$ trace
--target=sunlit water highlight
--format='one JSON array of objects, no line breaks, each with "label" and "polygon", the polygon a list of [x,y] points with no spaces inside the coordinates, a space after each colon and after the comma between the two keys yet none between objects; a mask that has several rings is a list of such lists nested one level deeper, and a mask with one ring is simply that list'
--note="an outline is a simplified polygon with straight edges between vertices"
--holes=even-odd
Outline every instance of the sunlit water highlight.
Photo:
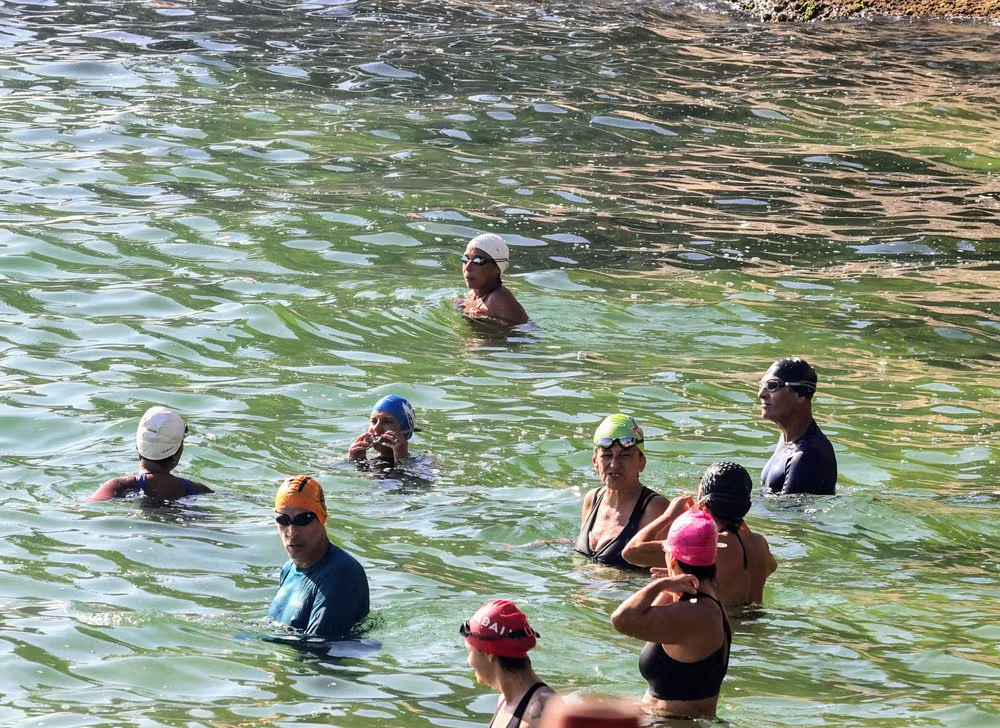
[{"label": "sunlit water highlight", "polygon": [[[514,597],[543,634],[534,663],[560,692],[639,696],[638,645],[611,632],[606,615],[643,580],[587,565],[556,540],[575,535],[583,491],[593,485],[588,438],[603,414],[622,409],[638,416],[651,440],[645,482],[668,495],[691,491],[711,461],[734,458],[758,473],[777,436],[756,414],[753,384],[774,357],[802,353],[820,368],[819,420],[839,450],[839,496],[802,503],[756,502],[751,518],[781,561],[762,607],[740,620],[719,714],[739,726],[992,726],[998,721],[998,366],[998,33],[992,26],[891,21],[766,27],[711,8],[677,4],[365,3],[321,2],[18,3],[0,7],[0,434],[5,518],[0,523],[0,725],[62,726],[483,726],[496,697],[472,681],[456,626],[488,597]],[[333,536],[367,564],[375,624],[359,653],[308,653],[268,640],[264,617],[284,555],[269,519],[272,490],[284,475],[312,471],[327,488]],[[132,470],[136,419],[150,402],[181,409],[192,428],[181,469],[222,493],[160,510],[134,502],[81,503],[104,478]],[[515,247],[510,282],[536,326],[513,337],[457,319],[450,301],[462,291],[457,261],[467,238],[483,230],[503,234]],[[371,480],[340,462],[375,399],[393,390],[414,402],[423,429],[414,442],[434,463],[434,479]]]}]

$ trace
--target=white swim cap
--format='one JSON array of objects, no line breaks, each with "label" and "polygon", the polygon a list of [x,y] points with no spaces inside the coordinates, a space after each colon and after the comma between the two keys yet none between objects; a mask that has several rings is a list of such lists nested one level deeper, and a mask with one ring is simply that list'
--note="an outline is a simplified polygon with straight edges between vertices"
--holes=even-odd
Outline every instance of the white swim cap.
[{"label": "white swim cap", "polygon": [[469,245],[480,250],[490,256],[498,266],[502,274],[509,266],[510,255],[508,246],[504,240],[500,236],[490,233],[478,235],[470,241]]},{"label": "white swim cap", "polygon": [[136,447],[141,457],[148,460],[162,460],[175,454],[182,446],[186,432],[186,424],[176,411],[162,406],[156,406],[147,410],[141,419],[136,434]]}]

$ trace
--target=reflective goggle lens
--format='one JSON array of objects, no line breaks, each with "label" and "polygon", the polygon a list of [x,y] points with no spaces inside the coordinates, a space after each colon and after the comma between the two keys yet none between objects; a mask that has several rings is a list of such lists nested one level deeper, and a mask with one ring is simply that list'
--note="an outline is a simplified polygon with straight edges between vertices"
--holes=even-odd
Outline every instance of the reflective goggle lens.
[{"label": "reflective goggle lens", "polygon": [[292,525],[300,527],[307,526],[317,518],[316,514],[310,511],[305,511],[292,517],[286,514],[275,512],[274,518],[275,522],[282,526],[288,526]]},{"label": "reflective goggle lens", "polygon": [[598,439],[596,443],[597,447],[606,450],[610,449],[616,442],[624,449],[630,448],[638,445],[644,442],[643,439],[631,436],[625,436],[618,438],[611,438],[607,437]]}]

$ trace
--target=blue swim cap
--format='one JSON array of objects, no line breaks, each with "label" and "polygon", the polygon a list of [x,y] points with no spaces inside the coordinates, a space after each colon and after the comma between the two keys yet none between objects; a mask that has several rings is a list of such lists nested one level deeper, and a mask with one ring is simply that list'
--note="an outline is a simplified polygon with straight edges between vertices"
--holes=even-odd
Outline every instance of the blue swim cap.
[{"label": "blue swim cap", "polygon": [[394,417],[401,427],[403,434],[408,441],[416,430],[417,431],[414,411],[411,405],[405,398],[395,395],[387,395],[377,402],[372,409],[372,413],[379,412],[384,412]]}]

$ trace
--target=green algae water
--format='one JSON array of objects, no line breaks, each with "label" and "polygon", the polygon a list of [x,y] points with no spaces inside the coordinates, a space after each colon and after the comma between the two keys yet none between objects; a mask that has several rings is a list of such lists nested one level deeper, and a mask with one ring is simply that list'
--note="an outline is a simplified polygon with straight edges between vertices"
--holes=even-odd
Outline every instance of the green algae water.
[{"label": "green algae water", "polygon": [[[638,643],[613,633],[607,616],[644,578],[597,568],[570,553],[584,491],[595,484],[588,437],[608,412],[629,411],[647,428],[646,482],[668,496],[694,492],[700,472],[713,460],[736,459],[758,474],[778,436],[757,414],[754,383],[775,357],[802,354],[820,370],[817,418],[839,451],[838,496],[789,503],[757,497],[750,519],[780,560],[763,605],[738,619],[719,715],[735,726],[993,726],[1000,722],[1000,618],[998,442],[1000,79],[996,29],[987,25],[884,21],[770,27],[697,3],[161,2],[46,2],[0,6],[0,626],[0,724],[34,726],[341,726],[470,728],[487,724],[496,695],[473,682],[457,627],[487,598],[515,599],[543,635],[533,658],[539,673],[564,694],[639,697]],[[270,518],[275,484],[295,472],[313,472],[327,488],[332,536],[365,563],[373,589],[371,643],[305,652],[272,640],[263,619],[285,557]],[[181,469],[220,493],[165,508],[81,501],[107,477],[135,469],[134,426],[153,402],[180,409],[191,428]],[[469,236],[488,231],[507,237],[514,257],[507,279],[534,324],[513,334],[458,319],[451,300],[462,292],[459,257]],[[394,391],[414,402],[422,430],[412,444],[434,462],[429,478],[370,479],[341,461],[375,399]]]}]

